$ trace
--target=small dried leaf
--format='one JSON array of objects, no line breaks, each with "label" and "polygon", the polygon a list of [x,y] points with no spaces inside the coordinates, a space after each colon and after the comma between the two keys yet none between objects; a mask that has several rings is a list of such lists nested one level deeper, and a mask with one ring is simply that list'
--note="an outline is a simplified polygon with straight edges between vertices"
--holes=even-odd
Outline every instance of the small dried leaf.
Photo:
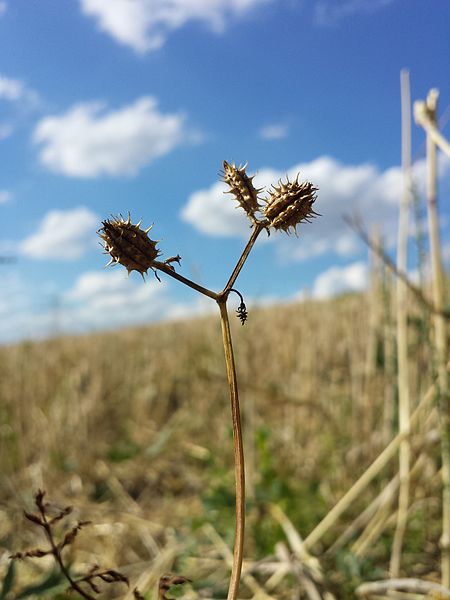
[{"label": "small dried leaf", "polygon": [[100,589],[94,582],[89,579],[87,579],[86,582],[91,588],[95,593],[100,594]]},{"label": "small dried leaf", "polygon": [[92,521],[88,520],[84,521],[80,521],[77,526],[78,528],[79,529],[80,529],[85,526],[93,524],[92,523]]},{"label": "small dried leaf", "polygon": [[122,582],[129,586],[129,582],[128,578],[119,572],[114,570],[108,570],[101,573],[96,574],[96,576],[101,578],[104,581],[108,583],[118,582]]},{"label": "small dried leaf", "polygon": [[24,552],[19,552],[15,554],[10,556],[9,558],[13,559],[17,559],[21,560],[27,558],[38,558],[52,554],[52,550],[49,550],[45,551],[41,549],[37,548],[38,549],[34,549]]},{"label": "small dried leaf", "polygon": [[52,554],[52,550],[48,550],[46,551],[39,549],[33,549],[35,550],[28,551],[26,554],[26,556],[31,557],[36,557],[38,558]]},{"label": "small dried leaf", "polygon": [[88,573],[85,578],[89,577],[95,574],[100,568],[101,567],[97,564],[95,564],[89,569]]},{"label": "small dried leaf", "polygon": [[24,510],[24,514],[27,519],[36,524],[40,526],[44,527],[45,525],[42,519],[37,515],[33,513],[29,513],[25,511]]},{"label": "small dried leaf", "polygon": [[73,511],[73,507],[69,506],[65,508],[58,514],[49,521],[50,526],[57,522],[61,520],[67,516]]},{"label": "small dried leaf", "polygon": [[81,521],[66,534],[62,542],[59,547],[60,549],[61,550],[68,545],[70,545],[74,540],[83,526],[90,524],[90,521]]},{"label": "small dried leaf", "polygon": [[164,263],[167,264],[174,262],[177,262],[180,266],[181,257],[178,253],[176,256],[170,257],[164,260]]},{"label": "small dried leaf", "polygon": [[46,508],[43,500],[46,493],[45,491],[39,489],[35,497],[35,503],[38,508],[41,512],[43,514],[45,514]]}]

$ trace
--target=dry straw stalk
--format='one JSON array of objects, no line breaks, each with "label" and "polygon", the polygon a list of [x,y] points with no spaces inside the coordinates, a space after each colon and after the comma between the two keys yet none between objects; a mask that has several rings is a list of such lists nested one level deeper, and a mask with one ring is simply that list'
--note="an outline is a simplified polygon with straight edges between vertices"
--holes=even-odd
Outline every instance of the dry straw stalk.
[{"label": "dry straw stalk", "polygon": [[[397,281],[397,295],[396,299],[397,323],[398,388],[399,408],[399,430],[403,435],[399,451],[399,474],[400,482],[397,520],[391,555],[390,572],[392,577],[398,577],[400,570],[403,542],[407,524],[408,507],[409,503],[410,443],[409,437],[410,429],[410,399],[408,357],[408,333],[407,329],[408,309],[407,305],[408,299],[407,287],[400,277]],[[397,269],[401,272],[407,272],[408,224],[408,216],[410,204],[411,189],[411,108],[409,78],[409,73],[402,69],[401,74],[402,137],[402,156],[403,190],[400,207],[397,254]]]},{"label": "dry straw stalk", "polygon": [[[450,405],[448,373],[446,367],[448,350],[446,324],[445,320],[441,314],[436,313],[433,317],[433,321],[435,333],[435,351],[438,382],[438,406],[440,418],[442,467],[441,471],[443,491],[442,506],[441,567],[442,584],[450,588]],[[437,157],[435,141],[427,129],[427,171],[428,175],[427,186],[429,231],[433,282],[433,298],[435,306],[439,309],[444,306],[444,283],[437,206]],[[426,105],[429,120],[436,128],[436,118],[438,94],[437,90],[431,90],[428,95]]]},{"label": "dry straw stalk", "polygon": [[[405,435],[405,432],[399,432],[353,485],[313,530],[304,541],[304,546],[306,550],[310,550],[327,532],[336,522],[339,518],[351,505],[355,500],[386,465],[396,454]],[[412,414],[410,421],[411,428],[417,425],[422,417],[424,411],[436,396],[437,392],[437,387],[434,383],[427,391]],[[446,367],[450,369],[450,362]]]}]

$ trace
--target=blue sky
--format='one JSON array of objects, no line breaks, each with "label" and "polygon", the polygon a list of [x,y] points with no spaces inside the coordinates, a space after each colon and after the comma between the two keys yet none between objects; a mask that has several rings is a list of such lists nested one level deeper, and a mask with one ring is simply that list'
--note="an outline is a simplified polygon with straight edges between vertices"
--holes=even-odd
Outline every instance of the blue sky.
[{"label": "blue sky", "polygon": [[[223,159],[248,164],[248,173],[257,173],[256,180],[264,186],[297,172],[320,187],[316,208],[323,216],[301,227],[299,238],[278,235],[260,239],[237,284],[248,301],[261,302],[293,299],[306,293],[321,299],[347,289],[363,289],[367,279],[367,251],[341,219],[343,214],[359,212],[369,227],[378,224],[392,248],[395,240],[398,201],[401,191],[399,69],[410,70],[412,100],[424,99],[431,86],[440,89],[440,115],[449,107],[450,2],[418,0],[41,0],[0,0],[0,210],[1,216],[0,255],[15,260],[0,263],[0,343],[70,331],[81,332],[194,314],[214,307],[171,279],[160,284],[151,275],[145,284],[136,272],[128,279],[123,268],[107,269],[95,232],[104,218],[121,212],[154,227],[152,233],[165,257],[180,253],[182,260],[180,272],[217,291],[223,286],[249,234],[247,219],[224,192],[218,176]],[[449,165],[442,160],[440,192],[444,254],[450,256],[448,216]],[[424,132],[413,125],[414,176],[419,186],[424,182]],[[413,252],[409,269],[416,269]]]}]

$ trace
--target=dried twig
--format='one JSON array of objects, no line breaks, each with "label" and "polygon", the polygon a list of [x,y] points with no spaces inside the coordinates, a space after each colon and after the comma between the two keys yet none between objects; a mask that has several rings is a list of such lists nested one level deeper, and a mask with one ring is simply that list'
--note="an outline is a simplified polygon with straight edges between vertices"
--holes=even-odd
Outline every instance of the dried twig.
[{"label": "dried twig", "polygon": [[38,548],[23,552],[17,552],[9,558],[14,559],[39,558],[49,555],[53,556],[63,575],[69,583],[69,589],[75,591],[87,600],[96,600],[93,596],[84,589],[81,584],[88,586],[93,594],[100,594],[100,589],[97,582],[101,581],[109,584],[120,582],[129,585],[128,578],[118,571],[111,569],[103,569],[98,565],[93,565],[86,575],[74,579],[70,573],[63,559],[62,551],[73,543],[79,532],[82,528],[90,523],[89,521],[80,521],[67,532],[59,543],[56,538],[54,529],[56,525],[70,515],[72,511],[72,507],[66,507],[51,518],[48,513],[49,504],[44,502],[45,492],[39,490],[34,498],[38,513],[25,512],[25,516],[29,521],[43,529],[51,548],[44,550]]}]

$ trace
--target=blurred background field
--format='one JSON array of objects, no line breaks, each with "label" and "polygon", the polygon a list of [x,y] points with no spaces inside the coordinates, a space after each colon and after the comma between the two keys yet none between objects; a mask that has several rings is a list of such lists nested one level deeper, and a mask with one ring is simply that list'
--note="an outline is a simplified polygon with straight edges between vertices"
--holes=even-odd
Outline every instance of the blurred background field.
[{"label": "blurred background field", "polygon": [[[202,597],[225,597],[227,580],[226,547],[232,547],[234,491],[228,398],[218,319],[209,317],[87,336],[65,337],[40,343],[28,342],[0,349],[1,442],[1,573],[7,573],[10,553],[38,545],[38,536],[21,512],[32,508],[34,492],[41,487],[57,505],[74,504],[77,517],[94,522],[81,532],[73,548],[73,569],[82,570],[95,563],[119,569],[150,593],[162,571],[173,571],[191,578]],[[245,555],[259,587],[271,577],[261,565],[275,563],[281,547],[292,548],[272,508],[278,505],[304,539],[384,448],[396,432],[394,332],[389,324],[392,297],[389,279],[375,279],[368,295],[347,294],[329,301],[308,301],[252,310],[244,328],[236,318],[233,326],[243,409],[248,485],[248,510]],[[392,500],[380,512],[385,523],[368,545],[363,538],[374,515],[361,520],[347,540],[338,539],[396,474],[397,461],[390,462],[311,551],[321,559],[325,587],[339,598],[352,598],[358,583],[387,576],[397,503]],[[412,434],[413,460],[421,454],[421,466],[413,478],[403,569],[409,576],[438,578],[440,521],[439,449],[436,418],[431,405]],[[427,340],[430,333],[423,310],[413,303],[409,323],[413,409],[432,381],[433,368]],[[51,568],[45,559],[29,559],[16,565],[15,594],[47,579]],[[265,592],[279,598],[297,598],[301,592],[294,576],[279,577]],[[243,578],[242,597],[254,597],[254,584]],[[45,597],[55,597],[55,587]]]}]

